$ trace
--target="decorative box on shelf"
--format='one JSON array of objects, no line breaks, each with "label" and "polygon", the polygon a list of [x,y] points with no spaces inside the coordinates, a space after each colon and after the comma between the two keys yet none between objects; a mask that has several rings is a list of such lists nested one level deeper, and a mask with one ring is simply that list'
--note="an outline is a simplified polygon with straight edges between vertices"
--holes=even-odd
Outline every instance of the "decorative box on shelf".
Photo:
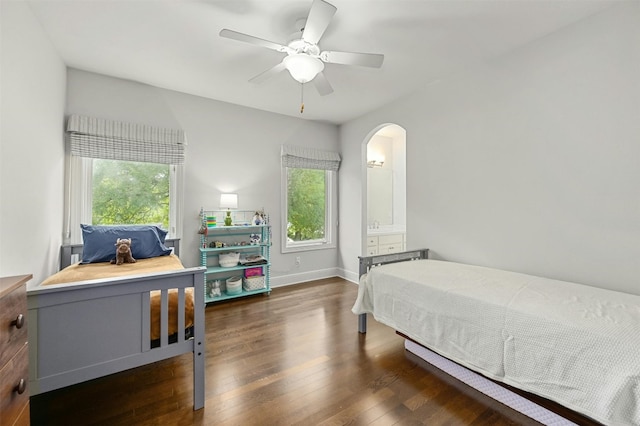
[{"label": "decorative box on shelf", "polygon": [[256,275],[258,276],[244,277],[243,280],[243,286],[242,286],[245,291],[253,291],[262,289],[266,288],[265,275]]},{"label": "decorative box on shelf", "polygon": [[251,267],[249,268],[244,270],[244,277],[247,278],[255,276],[259,276],[263,275],[263,272],[262,267]]},{"label": "decorative box on shelf", "polygon": [[[256,214],[255,210],[243,211],[235,210],[231,211],[232,225],[228,226],[222,225],[221,218],[226,217],[227,211],[206,210],[202,209],[200,213],[200,252],[201,266],[206,266],[205,279],[205,302],[209,303],[261,293],[270,294],[270,261],[271,229],[266,214]],[[227,281],[232,278],[237,278],[237,280]]]}]

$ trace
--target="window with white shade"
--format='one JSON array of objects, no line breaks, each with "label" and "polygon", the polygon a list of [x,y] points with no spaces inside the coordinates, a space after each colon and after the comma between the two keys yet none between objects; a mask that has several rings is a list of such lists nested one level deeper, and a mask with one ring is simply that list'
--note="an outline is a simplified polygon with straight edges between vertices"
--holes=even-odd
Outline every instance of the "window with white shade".
[{"label": "window with white shade", "polygon": [[336,203],[337,172],[340,162],[340,157],[338,153],[307,148],[282,145],[282,253],[336,247],[337,214]]},{"label": "window with white shade", "polygon": [[70,154],[67,158],[66,230],[65,241],[80,242],[80,224],[108,225],[115,224],[155,224],[169,231],[169,236],[174,237],[181,235],[182,191],[178,191],[182,181],[182,164],[184,160],[185,139],[182,131],[74,115],[70,117],[67,128]]}]

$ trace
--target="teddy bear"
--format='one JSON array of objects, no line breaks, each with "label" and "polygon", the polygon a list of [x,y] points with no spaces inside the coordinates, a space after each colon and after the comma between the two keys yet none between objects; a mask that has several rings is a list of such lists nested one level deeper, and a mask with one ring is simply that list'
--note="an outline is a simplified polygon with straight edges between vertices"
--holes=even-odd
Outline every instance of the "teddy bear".
[{"label": "teddy bear", "polygon": [[116,242],[116,259],[111,260],[111,264],[119,265],[123,263],[136,263],[136,260],[132,257],[131,250],[131,239],[122,239],[118,238]]}]

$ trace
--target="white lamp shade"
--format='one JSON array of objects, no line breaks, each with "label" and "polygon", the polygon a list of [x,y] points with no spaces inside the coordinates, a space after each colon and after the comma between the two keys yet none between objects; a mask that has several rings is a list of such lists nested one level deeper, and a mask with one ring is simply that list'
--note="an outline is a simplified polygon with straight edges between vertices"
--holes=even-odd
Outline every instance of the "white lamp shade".
[{"label": "white lamp shade", "polygon": [[220,199],[220,208],[231,208],[235,209],[238,208],[238,195],[236,194],[221,194]]},{"label": "white lamp shade", "polygon": [[320,59],[304,54],[293,54],[283,58],[283,63],[293,78],[300,83],[306,83],[314,79],[318,73],[324,69],[324,64]]}]

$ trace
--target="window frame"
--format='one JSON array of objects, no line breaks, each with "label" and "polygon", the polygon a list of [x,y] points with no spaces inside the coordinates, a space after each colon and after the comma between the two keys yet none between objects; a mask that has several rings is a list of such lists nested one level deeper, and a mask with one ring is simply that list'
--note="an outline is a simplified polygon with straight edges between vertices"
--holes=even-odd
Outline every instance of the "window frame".
[{"label": "window frame", "polygon": [[[64,243],[82,243],[80,224],[92,224],[92,192],[93,158],[67,155],[67,161],[65,205],[65,228]],[[167,238],[180,238],[182,234],[182,223],[184,196],[182,190],[184,177],[183,166],[179,165],[168,164],[169,168],[169,226]]]},{"label": "window frame", "polygon": [[324,170],[325,174],[325,238],[320,240],[313,240],[293,242],[289,242],[287,233],[288,225],[288,192],[289,194],[288,181],[289,169],[297,168],[281,165],[281,254],[314,250],[331,249],[335,249],[337,246],[336,238],[337,234],[337,172],[330,170]]}]

